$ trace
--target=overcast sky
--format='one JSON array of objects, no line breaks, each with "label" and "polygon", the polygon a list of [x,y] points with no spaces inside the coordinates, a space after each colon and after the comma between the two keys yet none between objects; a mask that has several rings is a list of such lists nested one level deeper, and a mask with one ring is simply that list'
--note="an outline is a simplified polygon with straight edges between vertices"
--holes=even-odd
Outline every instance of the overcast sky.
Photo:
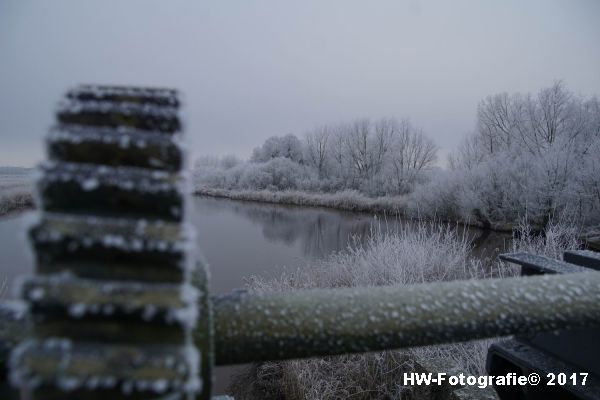
[{"label": "overcast sky", "polygon": [[0,0],[0,165],[31,166],[43,158],[42,139],[52,120],[53,106],[66,89],[80,83],[126,84],[175,87],[185,92],[188,135],[195,155],[233,153],[245,157],[268,136],[295,133],[299,135],[319,124],[348,121],[358,117],[408,117],[427,132],[447,154],[473,126],[478,100],[497,92],[536,91],[562,78],[569,89],[584,95],[600,94],[600,0],[534,0],[353,1],[347,0],[197,1],[118,1]]}]

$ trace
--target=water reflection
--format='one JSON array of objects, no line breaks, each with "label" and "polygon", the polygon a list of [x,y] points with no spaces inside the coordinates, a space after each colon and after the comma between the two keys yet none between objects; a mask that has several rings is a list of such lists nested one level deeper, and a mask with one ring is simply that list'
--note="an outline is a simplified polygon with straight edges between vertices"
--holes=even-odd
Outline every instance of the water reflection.
[{"label": "water reflection", "polygon": [[[244,286],[244,279],[254,273],[269,277],[279,276],[285,267],[295,268],[344,249],[353,242],[364,242],[371,231],[373,221],[384,231],[397,229],[404,223],[394,218],[377,220],[367,213],[354,213],[332,210],[235,201],[205,197],[193,198],[194,211],[191,219],[197,231],[197,245],[210,265],[211,278],[210,289],[213,294],[225,293]],[[25,224],[27,213],[0,220],[0,279],[5,278],[11,287],[17,275],[28,275],[32,273],[32,261],[25,238]],[[476,244],[475,255],[482,258],[495,256],[499,250],[504,248],[507,236],[474,229],[464,231]],[[226,367],[217,369],[217,393],[223,393],[228,385],[230,375],[240,368]]]},{"label": "water reflection", "polygon": [[[386,232],[394,231],[410,223],[394,217],[387,218],[383,217],[378,218],[367,213],[354,213],[321,208],[309,208],[252,202],[244,202],[206,197],[200,197],[194,201],[198,213],[232,213],[249,221],[260,229],[264,239],[272,243],[281,243],[291,247],[298,245],[301,250],[303,258],[310,260],[319,259],[346,248],[351,244],[364,243],[374,228]],[[467,236],[473,245],[475,257],[491,257],[508,246],[510,235],[461,226],[451,225]]]},{"label": "water reflection", "polygon": [[[268,277],[279,275],[284,267],[294,268],[344,249],[353,242],[364,242],[370,233],[375,221],[383,232],[398,229],[404,223],[394,218],[378,220],[366,213],[355,213],[333,210],[235,201],[205,197],[197,197],[193,199],[194,210],[192,221],[198,232],[198,247],[210,264],[212,277],[211,286],[212,293],[223,293],[244,286],[244,278],[254,274],[260,274]],[[6,279],[12,288],[16,276],[32,274],[32,259],[25,237],[25,228],[28,212],[0,219],[0,263],[1,279]],[[491,258],[507,247],[507,236],[475,229],[469,229],[464,232],[472,239],[475,246],[474,255],[479,258]]]},{"label": "water reflection", "polygon": [[[350,244],[365,242],[375,221],[383,232],[397,229],[405,223],[394,218],[378,220],[366,213],[352,213],[333,210],[236,201],[206,197],[194,198],[194,223],[198,230],[198,246],[203,252],[211,266],[211,293],[222,293],[243,286],[244,277],[254,274],[273,277],[279,275],[286,266],[299,266],[344,249]],[[457,227],[475,244],[474,257],[492,259],[506,245],[508,236],[480,230]],[[244,366],[216,368],[216,388],[216,393],[225,393],[232,375],[244,370]]]},{"label": "water reflection", "polygon": [[[333,210],[247,202],[243,202],[205,197],[201,197],[195,201],[196,211],[203,213],[232,213],[246,219],[256,226],[260,227],[263,238],[272,243],[280,243],[290,246],[300,245],[304,257],[311,259],[321,258],[337,251],[344,250],[353,239],[359,240],[368,236],[372,223],[378,221],[366,213],[352,213]],[[395,226],[397,222],[390,222],[390,227]],[[386,225],[385,221],[382,226]]]}]

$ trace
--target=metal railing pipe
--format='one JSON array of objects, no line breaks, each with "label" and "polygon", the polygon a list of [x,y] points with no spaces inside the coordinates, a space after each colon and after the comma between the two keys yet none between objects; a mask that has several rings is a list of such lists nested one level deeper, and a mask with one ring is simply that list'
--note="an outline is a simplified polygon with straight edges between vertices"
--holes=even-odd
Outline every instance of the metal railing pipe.
[{"label": "metal railing pipe", "polygon": [[282,293],[241,293],[213,298],[215,335],[216,364],[221,365],[362,352],[455,342],[484,338],[588,326],[600,324],[600,272],[583,272],[573,274],[446,282],[397,287],[376,287],[308,290]]}]

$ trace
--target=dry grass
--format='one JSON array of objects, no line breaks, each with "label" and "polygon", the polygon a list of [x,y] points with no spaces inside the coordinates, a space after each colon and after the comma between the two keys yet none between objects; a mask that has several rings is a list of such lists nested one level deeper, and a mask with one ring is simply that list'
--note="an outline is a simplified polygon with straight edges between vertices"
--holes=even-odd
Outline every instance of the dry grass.
[{"label": "dry grass", "polygon": [[234,200],[238,200],[312,207],[324,207],[348,211],[363,212],[384,213],[396,215],[404,212],[405,206],[405,202],[403,196],[393,196],[373,198],[354,190],[345,190],[332,193],[314,193],[298,190],[270,191],[272,190],[233,190],[204,187],[197,187],[193,193],[197,195],[226,198]]},{"label": "dry grass", "polygon": [[[485,361],[488,347],[494,339],[425,347],[393,351],[258,364],[233,379],[231,390],[236,399],[399,399],[420,399],[431,398],[439,388],[415,387],[404,387],[400,384],[403,373],[419,370],[419,360],[436,363],[441,366],[478,375],[485,373]],[[438,223],[417,223],[416,226],[406,226],[395,232],[385,235],[375,226],[366,244],[353,246],[322,261],[269,281],[256,277],[249,278],[249,288],[259,291],[284,291],[320,287],[335,287],[403,285],[434,281],[445,281],[459,279],[480,279],[492,276],[511,276],[519,271],[514,267],[496,261],[491,267],[471,258],[471,244],[462,230]],[[577,247],[577,231],[563,224],[551,224],[545,235],[535,237],[525,225],[515,236],[511,251],[529,251],[554,257],[561,254],[565,249]]]},{"label": "dry grass", "polygon": [[518,228],[515,232],[512,248],[513,252],[523,251],[558,259],[562,259],[564,251],[570,249],[578,249],[581,245],[582,230],[580,226],[572,221],[563,219],[555,219],[549,221],[543,233],[533,231],[527,222],[521,222]]},{"label": "dry grass", "polygon": [[[444,281],[458,279],[482,278],[486,276],[486,269],[481,263],[470,258],[471,246],[465,233],[447,225],[431,223],[418,223],[413,226],[406,225],[391,234],[384,235],[379,227],[375,225],[366,244],[360,245],[358,241],[345,251],[333,255],[328,259],[269,281],[256,277],[250,278],[249,287],[259,291],[283,291],[319,287],[345,287],[362,286],[405,285],[431,281]],[[411,390],[400,385],[402,374],[415,369],[414,360],[420,357],[435,357],[459,359],[462,365],[469,365],[471,370],[480,370],[484,362],[485,351],[474,351],[475,344],[440,346],[399,351],[393,351],[263,364],[255,366],[246,374],[235,380],[232,390],[237,398],[335,399],[379,399],[409,397],[414,395]]]}]

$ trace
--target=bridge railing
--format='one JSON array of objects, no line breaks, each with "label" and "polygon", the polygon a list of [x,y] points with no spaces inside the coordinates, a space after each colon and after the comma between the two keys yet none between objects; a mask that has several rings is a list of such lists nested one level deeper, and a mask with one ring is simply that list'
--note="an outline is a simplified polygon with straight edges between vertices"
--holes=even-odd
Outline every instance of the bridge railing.
[{"label": "bridge railing", "polygon": [[600,272],[583,272],[577,274],[429,283],[403,287],[376,287],[327,290],[323,289],[271,294],[246,294],[222,297],[214,299],[216,364],[227,364],[362,352],[464,341],[476,339],[597,325],[600,319]]}]

